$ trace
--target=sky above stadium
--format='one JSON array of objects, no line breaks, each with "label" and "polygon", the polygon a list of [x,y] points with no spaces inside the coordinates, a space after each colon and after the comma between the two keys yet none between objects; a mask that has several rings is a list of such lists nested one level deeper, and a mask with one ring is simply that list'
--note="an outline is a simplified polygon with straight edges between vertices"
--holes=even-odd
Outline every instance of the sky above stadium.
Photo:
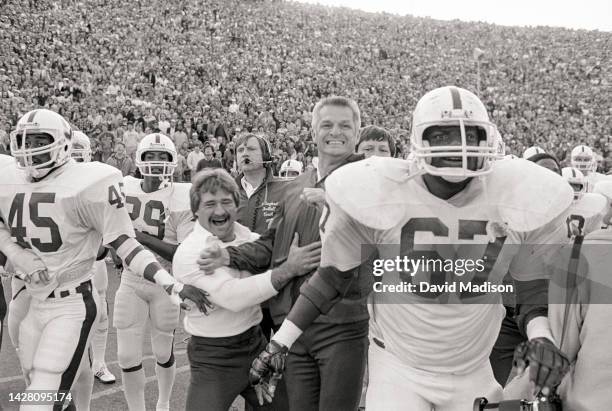
[{"label": "sky above stadium", "polygon": [[422,17],[428,16],[435,19],[448,20],[457,19],[465,21],[483,21],[505,25],[531,26],[542,25],[583,29],[612,31],[612,0],[516,0],[506,1],[484,0],[346,0],[299,0],[297,1],[333,6],[343,6],[373,12],[379,12],[384,11],[402,15],[409,14]]}]

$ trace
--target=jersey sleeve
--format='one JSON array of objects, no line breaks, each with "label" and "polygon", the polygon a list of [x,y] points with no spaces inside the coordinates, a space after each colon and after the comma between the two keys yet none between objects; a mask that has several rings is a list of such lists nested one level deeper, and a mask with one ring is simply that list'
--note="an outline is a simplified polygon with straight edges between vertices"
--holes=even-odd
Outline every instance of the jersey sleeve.
[{"label": "jersey sleeve", "polygon": [[526,281],[542,279],[547,279],[549,275],[548,264],[556,253],[565,245],[569,242],[568,232],[565,214],[561,214],[550,222],[539,228],[529,232],[519,234],[521,241],[518,252],[513,259],[509,268],[509,272],[515,280],[522,281]]},{"label": "jersey sleeve", "polygon": [[359,273],[358,267],[371,256],[371,247],[367,246],[375,243],[373,230],[362,225],[353,219],[327,196],[326,209],[322,216],[320,226],[322,243],[321,260],[319,269],[301,288],[301,295],[309,300],[311,307],[307,308],[308,313],[299,313],[293,309],[290,318],[298,327],[305,326],[314,316],[315,312],[327,313],[335,303],[344,297],[352,282],[357,280]]},{"label": "jersey sleeve", "polygon": [[103,245],[107,245],[122,235],[130,237],[135,237],[132,223],[126,208],[125,196],[123,190],[123,179],[120,171],[110,167],[96,168],[90,184],[79,193],[78,204],[78,214],[84,225],[93,228],[101,233],[103,237]]},{"label": "jersey sleeve", "polygon": [[323,267],[331,266],[340,271],[345,271],[357,267],[365,260],[362,251],[363,247],[377,243],[376,230],[365,226],[350,216],[328,196],[324,212],[321,218],[320,226],[322,245],[321,259],[320,266]]},{"label": "jersey sleeve", "polygon": [[188,210],[171,212],[168,221],[165,231],[164,241],[174,244],[180,244],[189,234],[192,230],[194,225],[194,218],[192,212]]}]

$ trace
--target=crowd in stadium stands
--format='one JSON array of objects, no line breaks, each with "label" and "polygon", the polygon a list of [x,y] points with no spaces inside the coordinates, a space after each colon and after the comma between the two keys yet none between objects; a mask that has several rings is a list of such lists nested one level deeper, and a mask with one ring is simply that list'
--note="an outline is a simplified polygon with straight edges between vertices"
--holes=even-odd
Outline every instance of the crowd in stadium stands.
[{"label": "crowd in stadium stands", "polygon": [[476,91],[480,73],[480,94],[505,140],[507,152],[520,155],[525,148],[536,144],[565,161],[572,147],[583,142],[603,157],[602,170],[612,169],[612,109],[609,105],[612,33],[554,28],[522,28],[397,16],[294,3],[227,0],[188,0],[179,2],[128,0],[49,0],[31,1],[0,0],[0,139],[5,150],[9,132],[20,116],[36,106],[55,109],[92,138],[95,160],[112,163],[128,174],[134,173],[133,158],[138,140],[157,129],[172,138],[180,154],[176,179],[185,180],[197,161],[188,159],[196,147],[210,148],[226,169],[234,169],[233,137],[247,130],[263,134],[270,140],[278,167],[286,159],[298,159],[308,168],[317,152],[310,135],[310,113],[315,102],[323,96],[337,94],[355,98],[362,111],[362,124],[386,127],[397,140],[398,156],[408,155],[411,114],[418,97],[436,87],[452,84]]}]

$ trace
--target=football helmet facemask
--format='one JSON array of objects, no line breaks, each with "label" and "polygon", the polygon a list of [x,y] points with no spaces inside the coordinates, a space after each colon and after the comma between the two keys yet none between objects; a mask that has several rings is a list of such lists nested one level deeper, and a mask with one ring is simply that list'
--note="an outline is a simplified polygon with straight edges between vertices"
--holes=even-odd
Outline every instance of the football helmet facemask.
[{"label": "football helmet facemask", "polygon": [[[152,176],[159,177],[163,179],[170,179],[172,176],[177,166],[177,154],[175,146],[170,138],[160,133],[154,133],[146,136],[141,140],[137,147],[135,164],[143,176]],[[170,161],[145,161],[144,157],[147,152],[164,152],[168,153],[170,157]]]},{"label": "football helmet facemask", "polygon": [[[426,173],[433,175],[440,176],[449,181],[461,181],[467,178],[486,174],[490,172],[494,161],[503,157],[503,143],[495,125],[491,123],[485,107],[478,97],[472,93],[462,88],[451,86],[446,86],[428,92],[419,100],[414,111],[411,136],[411,151],[414,155],[417,167]],[[427,129],[434,126],[443,127],[454,126],[460,129],[461,143],[457,145],[432,146],[423,137]],[[461,158],[461,167],[436,167],[432,165],[432,158]],[[466,138],[466,127],[476,127],[480,136],[477,145],[468,144]],[[472,158],[477,159],[477,166],[475,170],[469,169],[468,160]]]},{"label": "football helmet facemask", "polygon": [[86,134],[82,132],[77,130],[73,130],[72,147],[71,155],[73,159],[78,162],[90,162],[92,158],[91,142],[89,138]]},{"label": "football helmet facemask", "polygon": [[585,145],[579,145],[572,150],[570,159],[571,161],[571,167],[575,168],[579,170],[584,173],[584,172],[588,173],[594,171],[596,163],[595,156],[591,148]]},{"label": "football helmet facemask", "polygon": [[[12,156],[16,159],[18,167],[26,171],[29,177],[41,179],[54,169],[66,163],[71,157],[71,143],[73,132],[67,121],[58,113],[45,109],[38,109],[26,113],[17,123],[16,128],[10,135],[10,148]],[[49,143],[44,145],[33,147],[32,140],[37,137],[43,137],[48,139]]]},{"label": "football helmet facemask", "polygon": [[588,181],[585,177],[583,173],[578,169],[573,167],[564,167],[561,171],[562,177],[566,179],[574,191],[574,199],[577,200],[581,198],[588,190]]}]

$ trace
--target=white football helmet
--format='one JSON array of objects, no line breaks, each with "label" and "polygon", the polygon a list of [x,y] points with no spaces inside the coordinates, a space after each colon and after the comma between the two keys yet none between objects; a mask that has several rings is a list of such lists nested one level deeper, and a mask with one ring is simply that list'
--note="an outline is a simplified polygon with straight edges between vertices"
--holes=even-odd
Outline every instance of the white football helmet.
[{"label": "white football helmet", "polygon": [[[450,181],[460,181],[466,178],[482,175],[489,173],[494,161],[503,157],[501,138],[495,125],[491,123],[485,107],[478,97],[472,93],[462,88],[451,86],[445,86],[426,93],[419,101],[413,113],[413,119],[411,137],[411,152],[414,153],[417,166],[428,174],[440,176]],[[424,131],[433,126],[459,126],[461,133],[462,144],[458,145],[431,147],[428,141],[423,140]],[[465,127],[474,125],[484,131],[486,138],[480,141],[478,145],[467,145]],[[461,158],[462,167],[436,167],[431,165],[431,160],[436,157],[452,157]],[[478,158],[478,166],[476,170],[469,170],[468,165],[468,158]]]},{"label": "white football helmet", "polygon": [[300,175],[301,175],[302,171],[303,165],[300,161],[296,160],[289,159],[282,163],[279,173],[279,178],[287,180],[291,180],[295,178]]},{"label": "white football helmet", "polygon": [[583,172],[589,173],[595,170],[596,161],[595,156],[591,148],[585,145],[579,145],[572,150],[570,159],[571,161],[571,166]]},{"label": "white football helmet", "polygon": [[90,162],[92,158],[91,142],[89,138],[86,134],[82,132],[77,130],[73,130],[72,147],[71,155],[73,159],[78,162]]},{"label": "white football helmet", "polygon": [[[70,158],[71,143],[73,132],[67,121],[58,113],[45,109],[38,109],[26,113],[17,123],[16,128],[10,135],[10,148],[12,156],[16,159],[18,167],[25,170],[29,176],[38,179],[45,177],[50,171],[66,163]],[[37,147],[31,147],[31,139],[36,137],[50,137],[50,143]],[[39,157],[46,155],[50,156],[48,160],[39,163]]]},{"label": "white football helmet", "polygon": [[577,200],[581,198],[584,194],[588,192],[588,181],[585,177],[583,173],[578,169],[573,167],[564,167],[561,171],[562,175],[568,182],[574,191],[574,199]]},{"label": "white football helmet", "polygon": [[534,146],[527,148],[523,153],[522,158],[524,159],[528,159],[536,155],[541,154],[545,154],[545,150],[544,150],[538,146]]},{"label": "white football helmet", "polygon": [[[171,178],[177,165],[177,154],[175,146],[170,138],[160,133],[154,133],[146,136],[141,140],[137,147],[135,164],[143,176],[153,176],[163,178]],[[170,156],[170,161],[144,161],[144,153],[151,152],[167,152]]]}]

